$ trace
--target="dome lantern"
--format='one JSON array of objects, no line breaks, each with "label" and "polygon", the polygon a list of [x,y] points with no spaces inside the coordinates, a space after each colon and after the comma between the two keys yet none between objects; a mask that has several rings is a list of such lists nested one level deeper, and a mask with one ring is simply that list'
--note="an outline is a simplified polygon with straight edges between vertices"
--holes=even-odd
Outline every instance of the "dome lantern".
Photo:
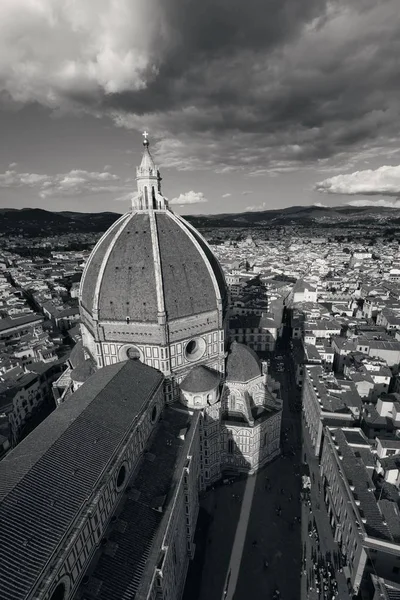
[{"label": "dome lantern", "polygon": [[144,149],[141,164],[136,170],[136,178],[138,190],[132,201],[132,211],[143,211],[147,212],[157,210],[164,210],[168,209],[168,203],[161,193],[161,178],[160,173],[154,162],[149,150],[149,143],[147,130],[143,134],[144,138],[143,143]]}]

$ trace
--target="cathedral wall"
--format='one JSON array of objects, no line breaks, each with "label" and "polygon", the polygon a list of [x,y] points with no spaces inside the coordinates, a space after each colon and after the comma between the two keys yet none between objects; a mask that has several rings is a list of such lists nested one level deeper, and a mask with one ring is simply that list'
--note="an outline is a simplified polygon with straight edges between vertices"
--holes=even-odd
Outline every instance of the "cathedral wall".
[{"label": "cathedral wall", "polygon": [[[224,331],[218,329],[199,335],[198,329],[195,336],[168,344],[152,343],[157,340],[150,339],[152,324],[148,325],[148,334],[143,332],[143,343],[130,329],[136,324],[106,324],[109,328],[107,335],[100,336],[96,339],[83,322],[81,325],[83,345],[90,353],[97,363],[98,368],[129,359],[129,349],[137,350],[139,360],[146,364],[159,370],[166,376],[175,374],[176,383],[182,381],[192,367],[198,364],[204,364],[223,373],[225,361],[224,344]],[[188,356],[187,345],[194,340],[205,349],[198,357]],[[179,390],[174,386],[172,387],[169,401],[179,400]],[[104,330],[105,323],[101,326]]]},{"label": "cathedral wall", "polygon": [[217,385],[214,390],[209,391],[200,393],[198,392],[193,392],[181,391],[181,396],[180,400],[182,404],[183,404],[189,408],[193,408],[200,409],[216,403],[219,399],[219,386]]},{"label": "cathedral wall", "polygon": [[221,461],[223,469],[236,469],[239,471],[254,472],[268,462],[280,454],[281,410],[264,419],[252,426],[246,426],[225,422],[222,425],[221,446]]},{"label": "cathedral wall", "polygon": [[167,338],[165,326],[150,322],[146,323],[131,322],[127,323],[124,321],[119,322],[105,321],[99,323],[99,341],[112,342],[140,344],[167,345]]},{"label": "cathedral wall", "polygon": [[82,336],[82,343],[84,348],[88,350],[91,355],[93,359],[97,360],[97,354],[96,343],[93,335],[86,325],[82,322],[80,327]]},{"label": "cathedral wall", "polygon": [[221,439],[220,416],[220,404],[217,405],[207,406],[204,410],[200,423],[200,485],[202,490],[205,489],[220,478],[221,474],[221,456],[220,449]]},{"label": "cathedral wall", "polygon": [[218,311],[216,310],[211,312],[190,316],[183,319],[179,319],[168,323],[170,343],[176,342],[200,335],[203,335],[211,332],[214,330],[219,328],[219,318]]},{"label": "cathedral wall", "polygon": [[[198,364],[208,364],[208,360],[213,357],[217,358],[224,355],[224,341],[223,330],[215,330],[199,336],[199,333],[193,337],[187,336],[182,342],[170,343],[171,365],[171,371],[179,371],[180,367],[194,366]],[[187,349],[187,345],[193,340],[199,340],[204,346],[204,352],[196,359],[191,358],[188,354]]]},{"label": "cathedral wall", "polygon": [[[52,586],[34,595],[35,600],[49,600],[52,594],[60,581],[64,581],[67,588],[66,600],[72,598],[94,554],[99,547],[104,534],[112,516],[115,511],[122,496],[123,491],[137,468],[146,445],[164,406],[164,395],[162,385],[150,401],[122,449],[114,456],[108,470],[94,491],[91,499],[84,508],[79,520],[72,524],[71,530],[62,547],[49,566],[49,573],[53,572],[60,561],[61,563],[56,576],[51,578],[43,576],[42,581],[47,583],[52,580]],[[89,582],[94,588],[97,582]]]},{"label": "cathedral wall", "polygon": [[150,598],[162,598],[179,600],[183,593],[189,561],[194,555],[195,548],[193,542],[199,508],[199,421],[200,413],[194,413],[192,422],[187,433],[187,445],[184,449],[181,462],[176,470],[176,487],[173,498],[167,510],[157,536],[153,543],[153,549],[148,559],[149,567],[142,579],[142,583],[135,596],[136,600],[146,600]]}]

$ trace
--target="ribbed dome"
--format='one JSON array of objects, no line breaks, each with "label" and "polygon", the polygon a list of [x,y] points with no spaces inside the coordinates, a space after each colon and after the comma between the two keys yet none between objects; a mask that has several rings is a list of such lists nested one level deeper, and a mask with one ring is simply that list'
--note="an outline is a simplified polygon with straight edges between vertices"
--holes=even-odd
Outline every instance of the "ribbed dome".
[{"label": "ribbed dome", "polygon": [[80,297],[81,305],[98,321],[124,321],[129,317],[130,322],[157,323],[159,313],[164,313],[168,321],[217,310],[217,305],[225,307],[227,302],[226,286],[221,267],[202,236],[183,219],[168,210],[150,212],[132,211],[122,216],[104,235],[94,249],[88,261],[82,280]]},{"label": "ribbed dome", "polygon": [[248,346],[237,342],[233,342],[230,347],[226,364],[226,381],[246,382],[262,375],[262,370],[260,361],[256,353]]},{"label": "ribbed dome", "polygon": [[198,366],[193,368],[180,384],[180,388],[184,391],[195,393],[204,393],[215,389],[220,384],[221,374],[203,365]]}]

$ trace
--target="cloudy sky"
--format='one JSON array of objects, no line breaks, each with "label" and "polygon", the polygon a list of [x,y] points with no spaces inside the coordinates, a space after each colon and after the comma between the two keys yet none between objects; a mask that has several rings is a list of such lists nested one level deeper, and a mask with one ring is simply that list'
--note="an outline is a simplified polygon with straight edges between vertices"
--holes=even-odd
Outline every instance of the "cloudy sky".
[{"label": "cloudy sky", "polygon": [[150,132],[151,150],[163,175],[163,192],[181,213],[216,213],[318,203],[337,205],[342,203],[400,205],[400,0],[164,0],[0,0],[0,207],[32,206],[60,210],[125,212],[129,206],[129,196],[135,189],[135,166],[140,162],[142,130]]}]

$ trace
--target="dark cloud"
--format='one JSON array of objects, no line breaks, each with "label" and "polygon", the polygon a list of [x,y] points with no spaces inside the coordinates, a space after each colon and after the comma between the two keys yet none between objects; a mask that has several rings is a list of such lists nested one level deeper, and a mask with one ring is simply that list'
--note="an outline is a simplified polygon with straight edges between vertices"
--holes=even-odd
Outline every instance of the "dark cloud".
[{"label": "dark cloud", "polygon": [[[3,67],[8,77],[5,89],[18,101],[35,100],[57,109],[86,111],[111,117],[118,126],[149,129],[156,144],[160,164],[185,169],[213,168],[222,174],[236,167],[255,173],[287,171],[300,166],[339,164],[382,154],[383,149],[395,146],[400,138],[400,118],[398,57],[400,53],[400,13],[397,0],[387,0],[381,4],[371,0],[198,0],[114,0],[114,12],[110,0],[101,0],[98,11],[102,18],[98,25],[101,35],[90,38],[97,29],[88,17],[84,22],[89,38],[76,38],[73,26],[60,37],[66,46],[34,83],[27,81],[22,91]],[[69,69],[59,69],[66,55],[74,57]],[[98,53],[87,63],[92,48]],[[103,48],[103,39],[109,40],[109,47]]]}]

